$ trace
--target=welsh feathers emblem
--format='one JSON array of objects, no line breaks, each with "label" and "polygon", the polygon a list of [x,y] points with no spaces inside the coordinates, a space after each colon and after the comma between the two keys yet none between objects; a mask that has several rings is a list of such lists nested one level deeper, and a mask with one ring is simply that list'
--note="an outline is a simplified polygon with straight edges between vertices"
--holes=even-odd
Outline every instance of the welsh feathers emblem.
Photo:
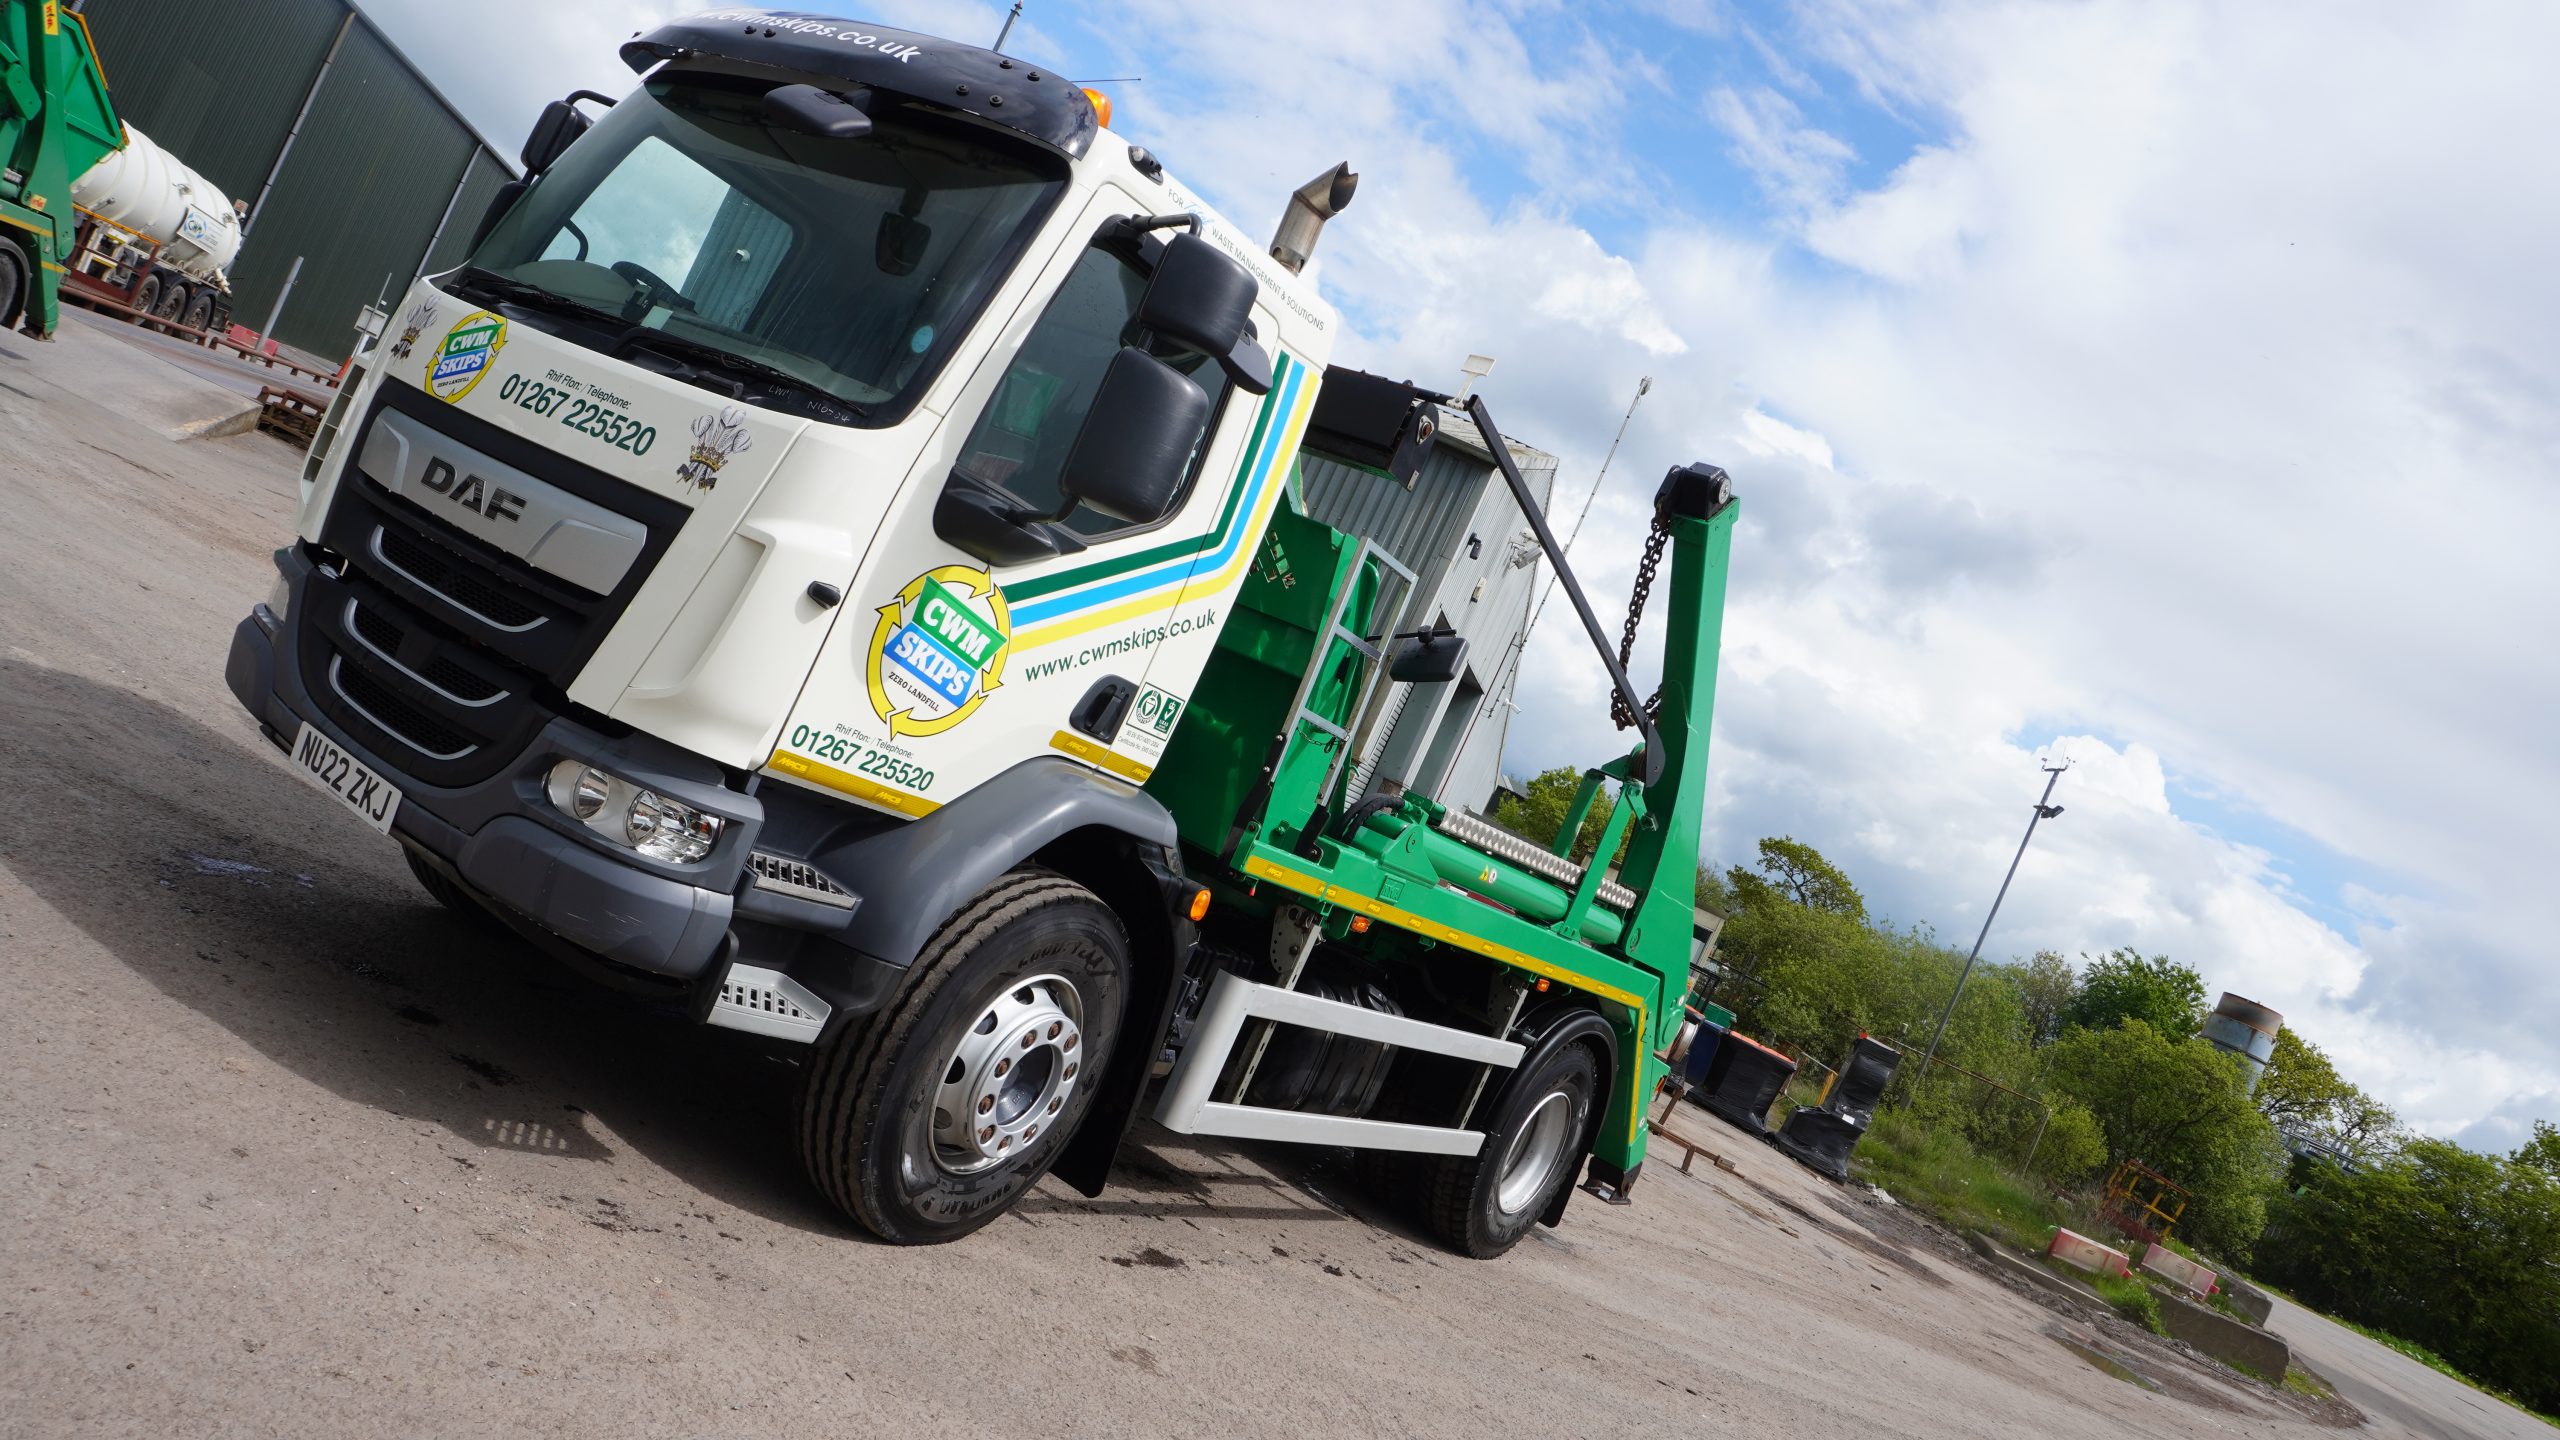
[{"label": "welsh feathers emblem", "polygon": [[405,361],[412,355],[414,345],[423,330],[433,324],[437,313],[437,306],[431,301],[424,301],[413,307],[404,320],[402,332],[390,349],[391,359]]},{"label": "welsh feathers emblem", "polygon": [[715,414],[703,414],[690,426],[693,439],[688,458],[678,467],[677,476],[689,487],[703,492],[714,488],[718,473],[728,459],[751,448],[752,437],[744,428],[744,411],[737,407],[726,407]]}]

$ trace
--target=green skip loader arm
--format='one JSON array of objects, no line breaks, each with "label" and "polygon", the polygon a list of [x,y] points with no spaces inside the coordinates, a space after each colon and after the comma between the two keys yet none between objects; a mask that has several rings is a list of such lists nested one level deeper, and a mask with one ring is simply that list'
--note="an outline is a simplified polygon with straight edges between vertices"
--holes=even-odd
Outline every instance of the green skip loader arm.
[{"label": "green skip loader arm", "polygon": [[[1296,894],[1321,916],[1361,915],[1370,945],[1446,946],[1506,965],[1540,989],[1558,985],[1589,997],[1616,1033],[1618,1061],[1607,1107],[1592,1138],[1593,1179],[1616,1198],[1632,1183],[1645,1152],[1648,1099],[1668,1068],[1664,1057],[1682,1021],[1694,927],[1694,887],[1732,530],[1739,512],[1724,471],[1701,465],[1672,470],[1656,496],[1656,530],[1667,540],[1672,569],[1658,706],[1647,707],[1620,666],[1480,398],[1469,408],[1645,737],[1627,756],[1593,771],[1584,788],[1585,807],[1603,779],[1618,781],[1621,795],[1599,855],[1632,823],[1633,833],[1617,882],[1635,895],[1621,917],[1594,907],[1604,868],[1595,863],[1571,892],[1435,828],[1443,807],[1410,791],[1387,809],[1363,809],[1347,835],[1326,820],[1342,806],[1341,764],[1350,710],[1294,720],[1268,770],[1268,788],[1225,854],[1240,879]],[[1354,620],[1361,607],[1345,603],[1363,585],[1355,550],[1339,545],[1334,563],[1298,577],[1317,580],[1330,568],[1330,613]],[[1338,638],[1314,658],[1318,673],[1360,663]],[[1576,827],[1570,820],[1557,844],[1565,846]]]}]

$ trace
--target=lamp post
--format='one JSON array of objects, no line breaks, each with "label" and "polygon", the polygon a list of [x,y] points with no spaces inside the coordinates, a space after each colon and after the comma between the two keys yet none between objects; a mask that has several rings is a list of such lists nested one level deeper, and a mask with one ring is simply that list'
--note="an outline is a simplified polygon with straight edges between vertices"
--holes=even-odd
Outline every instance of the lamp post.
[{"label": "lamp post", "polygon": [[2032,810],[2028,826],[1981,929],[1961,971],[1956,985],[1925,1050],[1922,1063],[1903,1097],[1903,1107],[1908,1108],[1931,1063],[1994,919],[2039,822],[2062,815],[2063,807],[2050,804],[2051,796],[2061,774],[2069,768],[2071,762],[2066,758],[2057,763],[2046,763],[2041,767],[2049,777],[2043,794]]}]

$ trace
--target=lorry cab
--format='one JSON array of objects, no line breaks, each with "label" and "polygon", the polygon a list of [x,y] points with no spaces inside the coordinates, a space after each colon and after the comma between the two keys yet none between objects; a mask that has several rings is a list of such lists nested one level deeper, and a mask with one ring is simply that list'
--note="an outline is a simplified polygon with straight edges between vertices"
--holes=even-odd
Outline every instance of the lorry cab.
[{"label": "lorry cab", "polygon": [[[1266,251],[1108,128],[1099,97],[1018,58],[831,16],[721,9],[659,27],[620,47],[641,83],[619,100],[586,92],[548,108],[460,267],[413,284],[384,343],[360,356],[309,450],[302,506],[272,594],[235,630],[226,679],[297,774],[402,847],[421,884],[443,904],[493,916],[592,976],[721,1025],[806,1044],[798,1144],[813,1181],[868,1228],[898,1242],[948,1241],[985,1224],[1049,1170],[1094,1194],[1148,1083],[1206,1006],[1219,1037],[1169,1080],[1176,1128],[1386,1144],[1464,1168],[1434,1182],[1454,1244],[1491,1255],[1557,1214],[1582,1154],[1621,1192],[1639,1164],[1668,966],[1598,954],[1583,932],[1637,950],[1636,894],[1557,859],[1504,894],[1555,884],[1556,932],[1469,938],[1492,861],[1419,870],[1438,807],[1349,813],[1336,759],[1386,664],[1392,578],[1366,547],[1287,511],[1295,457],[1313,422],[1383,473],[1410,473],[1447,397],[1346,377],[1332,420],[1316,416],[1336,319],[1297,271],[1356,178],[1340,167],[1300,190]],[[1489,970],[1462,1014],[1415,1021],[1287,994],[1313,954],[1380,919],[1371,959],[1421,974],[1435,945]],[[1360,1085],[1304,1088],[1342,1124],[1280,1128],[1242,1099],[1279,1013],[1369,1039]],[[1670,711],[1696,739],[1633,853],[1690,883],[1706,723],[1673,684]],[[1720,476],[1671,507],[1720,604],[1729,505]],[[1464,1062],[1452,1080],[1388,1098],[1432,1123],[1367,1122],[1395,1049]],[[1283,964],[1277,988],[1238,980],[1252,965],[1200,942],[1216,907]],[[1479,399],[1470,411],[1559,569],[1562,558]],[[1449,674],[1448,637],[1414,636],[1398,675]],[[1648,706],[1645,764],[1609,776],[1650,786],[1664,769]]]}]

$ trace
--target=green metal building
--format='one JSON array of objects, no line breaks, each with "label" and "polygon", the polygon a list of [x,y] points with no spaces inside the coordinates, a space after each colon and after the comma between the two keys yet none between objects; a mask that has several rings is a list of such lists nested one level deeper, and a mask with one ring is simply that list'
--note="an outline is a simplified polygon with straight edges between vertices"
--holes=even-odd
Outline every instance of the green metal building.
[{"label": "green metal building", "polygon": [[86,13],[116,105],[124,117],[251,209],[246,241],[232,271],[235,322],[255,329],[265,320],[298,256],[303,266],[273,332],[280,341],[329,358],[350,352],[358,312],[386,289],[396,298],[412,277],[455,263],[492,194],[512,175],[511,160],[488,144],[348,0],[88,0]]}]

